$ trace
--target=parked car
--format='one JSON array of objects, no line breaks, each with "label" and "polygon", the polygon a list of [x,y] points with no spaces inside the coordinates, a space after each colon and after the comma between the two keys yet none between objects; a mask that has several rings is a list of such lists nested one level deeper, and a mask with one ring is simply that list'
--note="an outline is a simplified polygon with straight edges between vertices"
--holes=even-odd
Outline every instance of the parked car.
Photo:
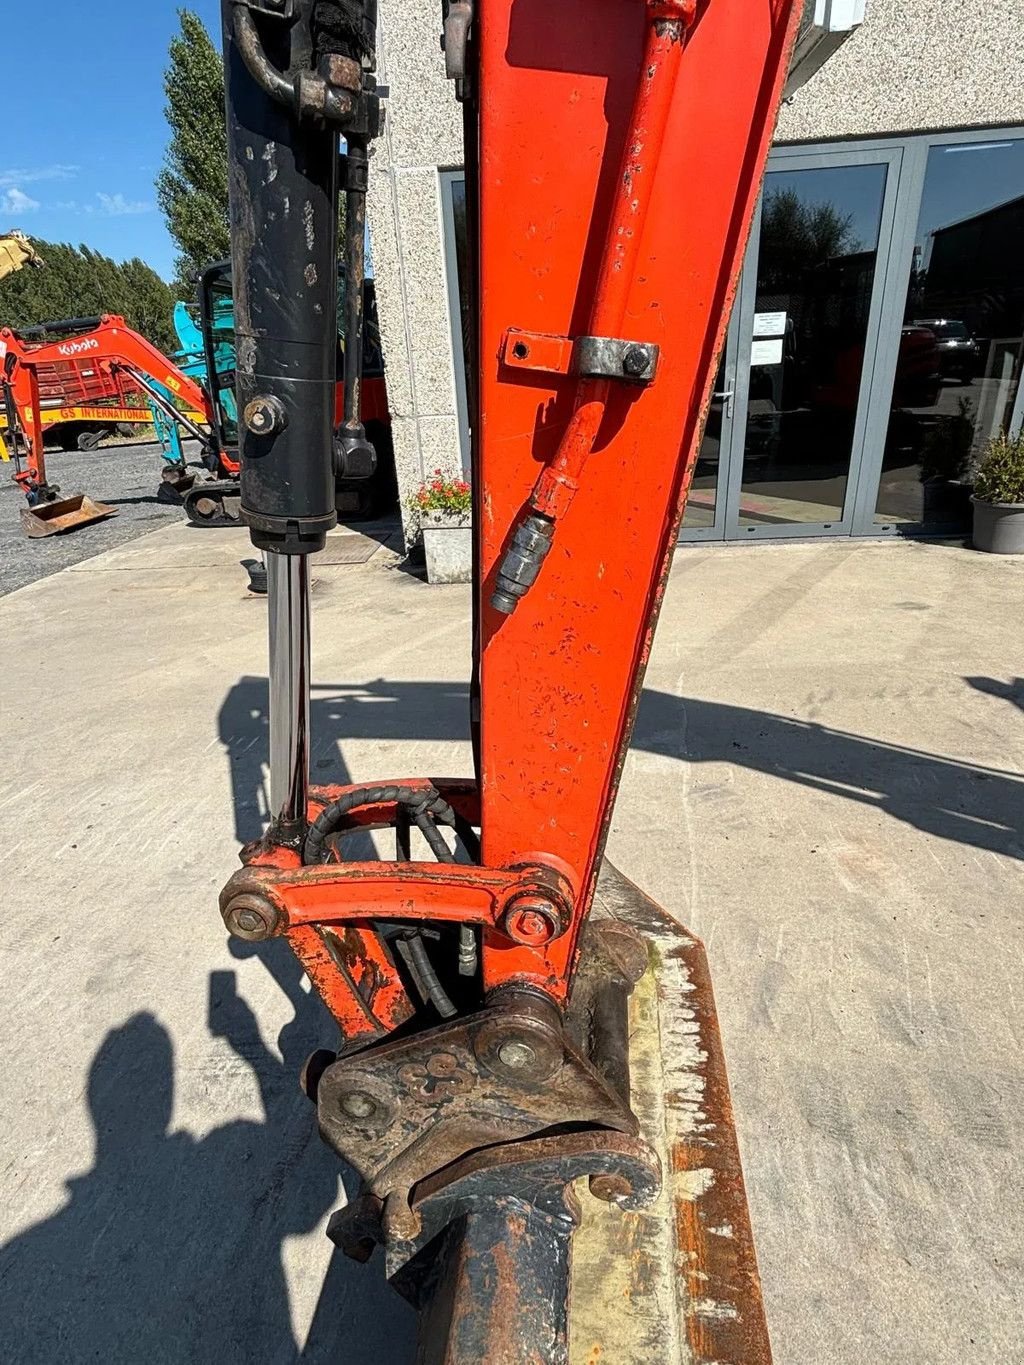
[{"label": "parked car", "polygon": [[958,379],[963,384],[969,383],[977,376],[980,366],[980,347],[963,320],[937,318],[933,319],[915,319],[912,326],[926,328],[934,333],[938,349],[940,369],[944,378]]}]

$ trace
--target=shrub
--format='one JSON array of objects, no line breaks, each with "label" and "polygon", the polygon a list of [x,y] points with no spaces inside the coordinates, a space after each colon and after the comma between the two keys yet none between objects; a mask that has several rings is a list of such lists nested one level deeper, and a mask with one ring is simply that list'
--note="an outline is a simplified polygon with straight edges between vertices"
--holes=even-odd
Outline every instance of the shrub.
[{"label": "shrub", "polygon": [[996,504],[1015,504],[1024,503],[1024,433],[1009,438],[1005,433],[1001,433],[990,441],[976,468],[974,482],[974,496],[983,501]]}]

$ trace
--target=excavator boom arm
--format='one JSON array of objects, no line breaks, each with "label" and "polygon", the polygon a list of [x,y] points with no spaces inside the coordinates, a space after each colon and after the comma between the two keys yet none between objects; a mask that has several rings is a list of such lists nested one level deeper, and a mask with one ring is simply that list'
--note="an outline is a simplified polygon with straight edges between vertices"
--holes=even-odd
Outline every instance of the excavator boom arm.
[{"label": "excavator boom arm", "polygon": [[[360,1260],[381,1243],[390,1280],[423,1311],[422,1361],[561,1364],[566,1360],[569,1247],[578,1212],[568,1187],[585,1174],[597,1199],[633,1210],[653,1201],[663,1178],[694,1172],[665,1240],[670,1265],[684,1267],[689,1360],[770,1359],[714,1010],[700,944],[606,867],[597,887],[609,820],[796,29],[796,0],[447,0],[444,59],[465,109],[473,504],[474,524],[473,777],[451,782],[413,777],[336,789],[309,786],[309,560],[333,524],[331,401],[338,195],[346,194],[344,265],[349,301],[362,300],[365,192],[380,115],[374,71],[375,0],[223,0],[243,519],[267,559],[270,627],[270,825],[224,888],[219,906],[229,933],[253,943],[284,935],[343,1032],[339,1053],[311,1057],[304,1076],[324,1137],[360,1176],[360,1191],[332,1221],[331,1236]],[[664,965],[649,1008],[689,1011],[668,1032],[695,1042],[656,1103],[633,1107],[628,1000],[653,958]],[[394,829],[393,860],[351,861],[345,837],[363,828]],[[348,376],[340,457],[359,456],[362,433],[359,384]],[[358,357],[362,310],[352,307],[346,342]],[[414,826],[437,862],[413,859]],[[665,1156],[651,1128],[668,1112]]]}]

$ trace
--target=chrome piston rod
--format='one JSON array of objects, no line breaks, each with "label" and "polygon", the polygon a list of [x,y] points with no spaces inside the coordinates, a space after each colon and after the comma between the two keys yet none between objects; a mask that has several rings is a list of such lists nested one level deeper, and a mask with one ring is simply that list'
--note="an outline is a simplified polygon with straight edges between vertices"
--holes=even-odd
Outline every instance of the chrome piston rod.
[{"label": "chrome piston rod", "polygon": [[266,553],[267,572],[269,640],[270,811],[272,822],[281,833],[299,832],[306,822],[309,779],[310,672],[310,608],[308,556]]}]

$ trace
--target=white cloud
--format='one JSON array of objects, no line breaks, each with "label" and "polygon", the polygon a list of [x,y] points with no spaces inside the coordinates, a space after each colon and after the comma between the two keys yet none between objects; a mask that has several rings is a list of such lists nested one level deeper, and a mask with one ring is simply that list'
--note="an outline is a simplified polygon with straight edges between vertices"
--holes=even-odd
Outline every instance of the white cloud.
[{"label": "white cloud", "polygon": [[121,216],[141,214],[151,212],[155,206],[150,202],[127,200],[123,194],[119,192],[112,195],[97,191],[96,197],[99,202],[98,212],[106,216]]},{"label": "white cloud", "polygon": [[15,185],[0,193],[0,212],[10,215],[17,215],[34,211],[40,207],[39,201],[32,198]]},{"label": "white cloud", "polygon": [[75,176],[79,168],[75,165],[56,163],[50,165],[32,168],[16,168],[0,170],[0,189],[49,180],[68,180]]}]

